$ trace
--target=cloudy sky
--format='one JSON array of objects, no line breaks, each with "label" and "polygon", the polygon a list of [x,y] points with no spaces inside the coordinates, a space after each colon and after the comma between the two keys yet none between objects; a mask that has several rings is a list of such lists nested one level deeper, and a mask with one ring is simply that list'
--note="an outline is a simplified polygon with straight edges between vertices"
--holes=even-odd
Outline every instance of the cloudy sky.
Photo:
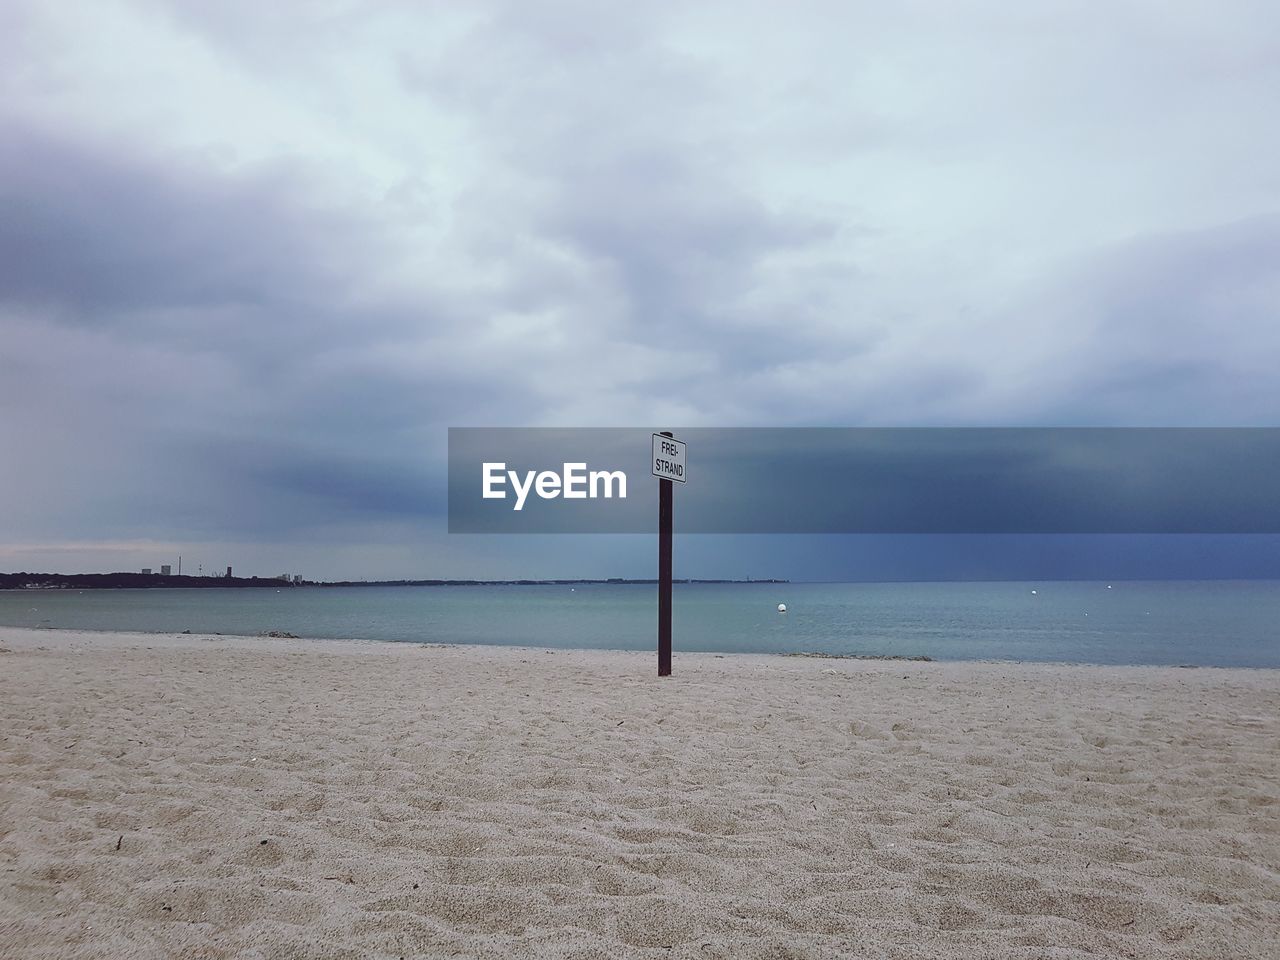
[{"label": "cloudy sky", "polygon": [[[1280,8],[1271,2],[706,3],[99,2],[74,5],[6,0],[0,17],[0,569],[109,570],[167,562],[324,577],[651,575],[650,539],[449,537],[443,532],[447,426],[1274,425],[1280,401],[1280,197]],[[687,548],[689,575],[819,575],[823,568],[893,572],[885,544],[709,539]]]}]

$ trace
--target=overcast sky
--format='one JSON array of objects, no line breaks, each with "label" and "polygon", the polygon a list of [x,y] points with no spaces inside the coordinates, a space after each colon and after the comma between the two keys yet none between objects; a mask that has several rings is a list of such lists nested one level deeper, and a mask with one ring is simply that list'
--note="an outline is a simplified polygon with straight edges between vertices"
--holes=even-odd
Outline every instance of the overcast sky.
[{"label": "overcast sky", "polygon": [[[169,562],[324,577],[651,575],[648,538],[463,538],[444,534],[446,428],[451,425],[1274,425],[1280,405],[1280,5],[1261,2],[706,3],[4,2],[0,20],[0,569],[109,570]],[[687,574],[812,576],[841,566],[810,546],[714,539],[688,548]],[[849,547],[874,572],[880,546]]]}]

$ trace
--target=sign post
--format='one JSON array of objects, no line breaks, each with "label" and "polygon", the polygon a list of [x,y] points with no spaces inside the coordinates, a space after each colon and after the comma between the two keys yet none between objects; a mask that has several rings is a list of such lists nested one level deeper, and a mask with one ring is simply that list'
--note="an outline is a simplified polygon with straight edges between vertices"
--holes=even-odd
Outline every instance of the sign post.
[{"label": "sign post", "polygon": [[659,481],[658,672],[659,677],[671,675],[672,666],[672,559],[673,537],[673,482],[686,483],[685,468],[686,443],[673,438],[670,432],[652,434],[651,472]]}]

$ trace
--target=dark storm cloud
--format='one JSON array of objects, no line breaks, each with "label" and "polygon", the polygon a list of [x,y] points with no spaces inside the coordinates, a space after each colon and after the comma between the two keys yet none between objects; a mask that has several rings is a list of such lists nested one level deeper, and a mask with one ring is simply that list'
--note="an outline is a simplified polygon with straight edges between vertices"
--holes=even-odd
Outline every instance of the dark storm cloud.
[{"label": "dark storm cloud", "polygon": [[[49,508],[7,518],[5,534],[35,536],[94,528],[105,536],[165,535],[177,528],[199,536],[273,537],[337,522],[349,525],[388,514],[424,523],[443,509],[440,460],[423,425],[439,422],[452,404],[480,411],[510,402],[503,383],[484,383],[454,357],[427,358],[422,369],[387,364],[400,342],[418,346],[425,335],[447,339],[466,318],[424,295],[413,300],[369,290],[388,251],[388,231],[365,216],[322,207],[300,171],[285,168],[232,176],[190,157],[172,161],[55,135],[15,122],[0,147],[0,300],[7,319],[0,400],[7,410],[2,438],[11,457],[24,451],[33,469],[63,472],[52,491],[30,487],[24,500],[35,509],[50,495]],[[95,458],[90,472],[71,467],[77,451]],[[35,476],[7,474],[22,490]]]},{"label": "dark storm cloud", "polygon": [[9,120],[0,150],[0,298],[26,306],[52,308],[51,317],[92,324],[129,323],[143,311],[165,308],[213,309],[247,307],[286,317],[303,302],[317,302],[344,294],[361,270],[376,261],[377,232],[370,221],[317,208],[297,182],[303,172],[287,165],[240,176],[217,175],[187,157],[152,157],[111,144],[86,143]]}]

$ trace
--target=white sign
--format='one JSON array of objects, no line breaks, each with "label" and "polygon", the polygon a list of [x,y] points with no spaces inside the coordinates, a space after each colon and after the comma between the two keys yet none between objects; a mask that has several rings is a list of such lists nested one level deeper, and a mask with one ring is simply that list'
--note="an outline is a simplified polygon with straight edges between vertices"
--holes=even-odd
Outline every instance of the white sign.
[{"label": "white sign", "polygon": [[652,437],[651,473],[658,478],[686,483],[686,443],[678,440],[655,433]]}]

